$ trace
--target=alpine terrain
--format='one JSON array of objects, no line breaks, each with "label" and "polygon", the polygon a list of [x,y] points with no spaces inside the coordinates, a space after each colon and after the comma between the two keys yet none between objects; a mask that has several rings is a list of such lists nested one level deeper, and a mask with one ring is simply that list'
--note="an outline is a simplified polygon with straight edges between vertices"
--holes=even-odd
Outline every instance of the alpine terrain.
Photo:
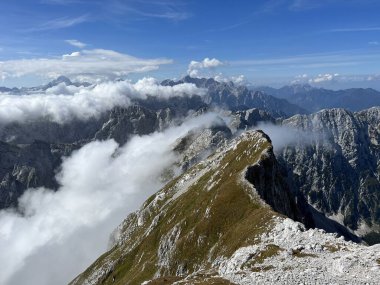
[{"label": "alpine terrain", "polygon": [[379,264],[380,260],[380,244],[370,247],[354,243],[317,229],[308,229],[301,223],[294,220],[304,221],[309,218],[301,212],[301,207],[289,189],[278,164],[269,137],[260,131],[243,133],[227,145],[219,148],[216,153],[192,167],[183,174],[168,183],[164,188],[148,199],[138,211],[129,215],[113,233],[111,249],[69,284],[271,284],[292,284],[296,283],[317,284],[333,283],[342,284],[368,284],[380,278]]}]

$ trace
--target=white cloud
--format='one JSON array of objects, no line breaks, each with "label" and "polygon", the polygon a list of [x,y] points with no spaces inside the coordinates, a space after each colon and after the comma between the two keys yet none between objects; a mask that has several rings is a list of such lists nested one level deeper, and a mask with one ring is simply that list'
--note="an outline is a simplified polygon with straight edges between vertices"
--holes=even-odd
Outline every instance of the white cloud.
[{"label": "white cloud", "polygon": [[247,83],[247,81],[244,75],[233,76],[229,77],[225,76],[221,73],[220,73],[215,76],[214,77],[215,80],[219,82],[232,82],[237,85],[242,85]]},{"label": "white cloud", "polygon": [[327,82],[332,82],[342,80],[346,80],[349,78],[347,77],[343,77],[337,73],[327,73],[323,74],[319,74],[315,76],[310,76],[306,74],[303,74],[295,76],[295,79],[290,83],[295,84],[307,84],[305,83],[314,84],[319,84]]},{"label": "white cloud", "polygon": [[87,15],[80,15],[82,16],[75,17],[69,18],[71,17],[63,17],[50,20],[39,25],[35,27],[33,27],[29,29],[25,29],[24,32],[37,32],[41,31],[54,30],[68,28],[89,21],[89,16]]},{"label": "white cloud", "polygon": [[317,77],[309,79],[309,82],[312,83],[319,83],[328,81],[332,81],[336,80],[339,76],[340,75],[336,73],[334,74],[325,73],[327,74],[319,74]]},{"label": "white cloud", "polygon": [[0,97],[0,122],[3,124],[16,121],[34,120],[41,117],[46,117],[57,122],[64,122],[76,118],[84,120],[94,116],[98,116],[105,111],[109,110],[116,106],[128,106],[132,99],[146,99],[147,95],[156,96],[163,99],[178,96],[204,95],[206,91],[197,87],[193,84],[185,83],[173,86],[161,86],[154,78],[144,78],[134,83],[127,81],[107,82],[87,87],[67,86],[63,83],[48,89],[43,93],[24,95],[14,95],[2,94]]},{"label": "white cloud", "polygon": [[308,79],[308,75],[306,74],[302,74],[300,75],[296,75],[294,79],[291,82],[291,84],[303,84],[307,83]]},{"label": "white cloud", "polygon": [[377,75],[371,75],[367,77],[367,80],[370,81],[380,81],[380,74],[375,74]]},{"label": "white cloud", "polygon": [[188,74],[193,77],[198,77],[201,70],[208,69],[213,69],[220,66],[224,65],[224,63],[219,60],[215,58],[209,59],[211,58],[205,58],[204,60],[200,61],[191,61],[188,67]]},{"label": "white cloud", "polygon": [[233,67],[239,67],[239,68],[251,66],[257,68],[264,69],[273,66],[287,70],[296,68],[301,70],[319,68],[324,67],[322,68],[341,66],[352,66],[360,64],[367,61],[378,61],[380,57],[378,52],[372,51],[361,52],[363,51],[350,52],[342,50],[338,52],[332,52],[309,54],[303,54],[291,57],[273,58],[250,59],[229,61],[229,64]]},{"label": "white cloud", "polygon": [[84,43],[74,39],[70,39],[72,40],[65,40],[65,42],[75,47],[81,48],[81,49],[87,46],[88,45]]},{"label": "white cloud", "polygon": [[375,46],[380,45],[380,43],[377,41],[371,41],[367,43],[370,45],[374,45]]},{"label": "white cloud", "polygon": [[113,78],[125,76],[131,73],[137,73],[146,72],[158,69],[160,65],[171,64],[172,60],[163,58],[151,59],[144,59],[135,57],[125,54],[110,50],[98,49],[92,50],[85,50],[63,55],[61,57],[49,58],[41,58],[14,60],[9,60],[0,62],[0,78],[5,79],[9,77],[19,77],[29,75],[39,76],[53,78],[63,75],[70,76],[75,76],[86,75],[87,77],[102,78]]},{"label": "white cloud", "polygon": [[336,33],[339,32],[361,32],[376,31],[380,31],[380,27],[354,27],[352,28],[342,28],[332,29],[328,31],[331,32]]},{"label": "white cloud", "polygon": [[101,142],[91,142],[64,160],[61,171],[57,176],[61,186],[57,192],[45,189],[28,190],[20,200],[24,216],[10,211],[0,211],[0,265],[1,269],[0,284],[38,284],[42,285],[57,284],[66,284],[105,251],[109,235],[128,213],[134,210],[150,195],[156,192],[162,185],[159,178],[162,170],[174,164],[176,158],[171,150],[173,143],[192,129],[212,125],[217,118],[216,114],[207,114],[189,120],[180,126],[169,129],[162,133],[155,133],[148,136],[134,137],[125,146],[120,147],[112,140]]},{"label": "white cloud", "polygon": [[172,21],[180,21],[188,19],[192,15],[187,11],[185,2],[181,1],[169,1],[165,0],[155,1],[133,1],[113,0],[106,3],[105,8],[115,16],[126,15],[128,19],[154,18],[159,19],[164,19]]}]

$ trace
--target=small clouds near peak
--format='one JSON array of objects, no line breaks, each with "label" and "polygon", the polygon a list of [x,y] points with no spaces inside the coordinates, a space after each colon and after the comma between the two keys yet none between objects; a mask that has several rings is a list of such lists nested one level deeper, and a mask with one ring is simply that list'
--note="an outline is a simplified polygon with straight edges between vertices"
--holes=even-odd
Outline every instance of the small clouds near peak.
[{"label": "small clouds near peak", "polygon": [[188,68],[187,73],[192,77],[197,77],[200,75],[200,71],[205,70],[215,69],[217,67],[222,66],[225,64],[223,62],[215,58],[209,58],[207,57],[202,60],[203,61],[198,61],[192,60],[189,65]]},{"label": "small clouds near peak", "polygon": [[219,73],[214,77],[214,81],[215,80],[219,82],[231,82],[235,84],[236,85],[243,85],[248,83],[245,76],[244,75],[230,76],[231,77],[226,76],[221,73]]},{"label": "small clouds near peak", "polygon": [[294,80],[289,83],[294,84],[309,84],[316,87],[328,88],[333,89],[356,88],[361,88],[364,86],[373,88],[377,89],[376,87],[380,81],[380,74],[349,74],[327,73],[312,75],[304,74],[295,76]]},{"label": "small clouds near peak", "polygon": [[332,74],[327,73],[325,74],[320,74],[314,78],[313,78],[308,81],[310,82],[310,80],[314,83],[318,83],[328,81],[332,81],[336,79],[340,76],[339,75],[338,73]]},{"label": "small clouds near peak", "polygon": [[327,82],[333,82],[338,80],[342,77],[337,73],[327,73],[323,74],[319,74],[315,76],[310,76],[306,74],[297,75],[293,81],[290,82],[293,84],[307,84],[305,83],[313,84],[317,84]]}]

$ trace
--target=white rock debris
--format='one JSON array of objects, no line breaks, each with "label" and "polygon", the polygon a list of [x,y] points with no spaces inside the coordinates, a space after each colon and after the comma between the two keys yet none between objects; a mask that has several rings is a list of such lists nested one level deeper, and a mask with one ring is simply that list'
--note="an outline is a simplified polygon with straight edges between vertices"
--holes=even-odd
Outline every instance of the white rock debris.
[{"label": "white rock debris", "polygon": [[[220,276],[238,284],[366,284],[380,284],[380,243],[371,247],[346,241],[342,238],[337,238],[335,234],[330,234],[318,229],[312,229],[306,230],[302,224],[287,218],[275,218],[276,223],[272,231],[261,236],[261,240],[258,244],[238,249],[231,258],[225,260],[220,263],[218,270]],[[269,245],[274,246],[279,250],[274,254],[264,259],[257,259]]]}]

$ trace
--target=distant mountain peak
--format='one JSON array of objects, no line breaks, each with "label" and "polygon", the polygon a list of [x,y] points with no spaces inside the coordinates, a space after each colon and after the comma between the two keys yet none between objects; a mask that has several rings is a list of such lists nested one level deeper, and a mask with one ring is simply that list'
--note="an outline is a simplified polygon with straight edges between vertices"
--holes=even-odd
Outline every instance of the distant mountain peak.
[{"label": "distant mountain peak", "polygon": [[292,85],[281,87],[283,88],[292,89],[293,93],[299,93],[311,91],[311,90],[316,89],[316,88],[307,83],[297,83]]},{"label": "distant mountain peak", "polygon": [[45,85],[42,86],[41,89],[44,90],[51,88],[60,84],[63,83],[67,86],[75,86],[77,87],[82,86],[86,87],[91,85],[91,83],[87,82],[73,82],[67,77],[62,75],[51,81]]},{"label": "distant mountain peak", "polygon": [[51,81],[45,85],[44,85],[42,89],[46,90],[47,89],[52,88],[50,87],[56,86],[62,83],[63,83],[67,86],[73,85],[72,81],[67,77],[62,75],[57,78]]}]

